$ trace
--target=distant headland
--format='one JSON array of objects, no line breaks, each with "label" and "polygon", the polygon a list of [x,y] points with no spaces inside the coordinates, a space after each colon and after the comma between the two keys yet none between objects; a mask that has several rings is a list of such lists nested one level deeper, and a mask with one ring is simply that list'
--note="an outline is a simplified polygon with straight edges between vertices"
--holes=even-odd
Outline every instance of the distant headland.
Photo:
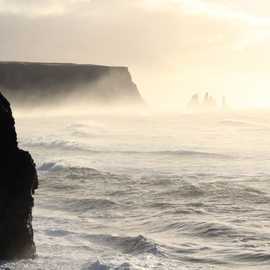
[{"label": "distant headland", "polygon": [[130,104],[143,105],[143,100],[135,83],[133,83],[130,73],[127,67],[119,67],[105,66],[86,64],[60,63],[17,62],[0,62],[0,88],[4,94],[8,97],[11,102],[18,104],[36,106],[42,105],[48,103],[53,103],[57,104],[64,101],[66,97],[72,100],[80,99],[91,105],[92,103],[105,105]]}]

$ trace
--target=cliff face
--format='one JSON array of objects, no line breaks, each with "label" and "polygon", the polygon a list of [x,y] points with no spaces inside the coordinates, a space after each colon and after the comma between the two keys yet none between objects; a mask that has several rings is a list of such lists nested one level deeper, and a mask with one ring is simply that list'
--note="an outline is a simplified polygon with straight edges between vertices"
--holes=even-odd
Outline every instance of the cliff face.
[{"label": "cliff face", "polygon": [[32,218],[33,194],[38,185],[38,181],[35,166],[30,154],[18,148],[17,143],[17,137],[15,129],[15,124],[9,102],[0,94],[0,153],[0,260],[6,260],[28,258],[32,258],[35,254],[35,245],[33,239]]},{"label": "cliff face", "polygon": [[131,75],[126,67],[114,67],[90,65],[64,64],[35,63],[13,62],[0,62],[0,88],[4,89],[4,94],[13,102],[33,105],[39,105],[46,102],[57,102],[69,97],[85,99],[90,103],[95,102],[103,104],[117,104],[121,102],[127,103],[142,104],[143,101],[136,86],[132,81]]}]

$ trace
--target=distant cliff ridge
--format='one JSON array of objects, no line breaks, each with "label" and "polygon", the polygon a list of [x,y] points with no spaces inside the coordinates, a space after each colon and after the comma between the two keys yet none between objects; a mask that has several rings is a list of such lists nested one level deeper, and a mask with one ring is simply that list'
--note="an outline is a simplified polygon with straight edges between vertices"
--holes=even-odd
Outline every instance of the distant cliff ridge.
[{"label": "distant cliff ridge", "polygon": [[3,93],[14,103],[37,105],[41,105],[47,102],[54,103],[63,102],[66,98],[81,99],[88,103],[98,103],[106,105],[118,104],[122,102],[129,104],[142,104],[143,100],[136,86],[132,81],[131,76],[127,67],[116,67],[92,65],[86,65],[63,63],[43,63],[21,62],[0,62],[0,89],[3,89]]}]

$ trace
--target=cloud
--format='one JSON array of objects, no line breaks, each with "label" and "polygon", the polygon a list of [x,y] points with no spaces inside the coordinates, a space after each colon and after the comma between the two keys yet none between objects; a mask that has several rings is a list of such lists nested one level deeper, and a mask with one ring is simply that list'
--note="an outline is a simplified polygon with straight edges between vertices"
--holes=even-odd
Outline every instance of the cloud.
[{"label": "cloud", "polygon": [[[69,61],[82,61],[120,65],[151,65],[156,63],[173,62],[169,59],[174,57],[183,59],[191,53],[195,53],[192,49],[202,50],[214,45],[214,41],[220,42],[220,29],[222,25],[217,24],[213,27],[207,19],[199,18],[194,21],[178,10],[172,10],[164,9],[152,11],[145,7],[145,1],[136,1],[132,2],[119,0],[110,0],[74,1],[68,0],[64,1],[48,0],[41,1],[11,0],[2,1],[5,5],[5,10],[0,17],[0,31],[3,41],[0,45],[0,56],[4,57],[29,58],[42,58],[57,59]],[[198,26],[209,30],[203,32],[197,31]],[[222,32],[224,37],[230,31],[226,30]],[[185,50],[185,56],[182,55]],[[27,9],[22,6],[27,6]]]},{"label": "cloud", "polygon": [[0,0],[0,13],[7,13],[28,16],[32,16],[34,17],[38,16],[61,15],[68,13],[75,9],[82,7],[85,4],[89,5],[92,2],[89,0],[44,0],[40,1],[36,0]]},{"label": "cloud", "polygon": [[3,41],[0,45],[0,57],[9,58],[45,58],[69,61],[87,61],[120,65],[153,65],[157,63],[170,64],[178,62],[187,63],[195,62],[195,57],[203,62],[210,52],[245,49],[250,46],[256,46],[269,39],[268,28],[269,20],[265,17],[252,13],[251,7],[245,9],[243,0],[136,0],[132,1],[122,0],[18,0],[0,0],[0,31]]},{"label": "cloud", "polygon": [[45,16],[53,16],[69,14],[92,15],[100,9],[105,13],[110,10],[120,9],[124,10],[141,8],[149,11],[166,10],[172,12],[179,11],[177,12],[197,16],[206,16],[218,20],[225,20],[229,23],[239,22],[253,26],[270,26],[270,18],[267,16],[262,16],[258,10],[264,10],[270,7],[269,1],[261,0],[260,4],[259,4],[249,0],[233,0],[235,1],[227,0],[159,0],[135,0],[133,1],[119,0],[44,0],[40,1],[34,0],[0,0],[0,12],[3,14],[14,14],[34,17]]},{"label": "cloud", "polygon": [[237,22],[244,23],[255,26],[262,26],[270,24],[270,20],[269,16],[265,14],[261,11],[268,10],[270,6],[269,1],[262,0],[259,5],[257,1],[244,0],[201,0],[143,0],[145,6],[149,8],[158,8],[162,9],[166,8],[177,9],[192,15],[203,15],[208,16],[214,19],[221,20],[225,20],[228,22],[234,23]]}]

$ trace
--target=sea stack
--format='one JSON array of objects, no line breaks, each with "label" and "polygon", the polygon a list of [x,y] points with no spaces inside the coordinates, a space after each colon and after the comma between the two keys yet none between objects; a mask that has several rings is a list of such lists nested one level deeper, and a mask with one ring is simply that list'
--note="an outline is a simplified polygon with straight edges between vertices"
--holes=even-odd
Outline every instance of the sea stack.
[{"label": "sea stack", "polygon": [[34,161],[29,153],[18,148],[17,137],[15,127],[15,123],[10,105],[6,98],[0,92],[0,145],[1,149],[0,156],[0,260],[8,260],[32,258],[36,255],[36,250],[33,238],[32,219],[32,210],[34,203],[33,196],[34,192],[38,187],[38,179]]}]

